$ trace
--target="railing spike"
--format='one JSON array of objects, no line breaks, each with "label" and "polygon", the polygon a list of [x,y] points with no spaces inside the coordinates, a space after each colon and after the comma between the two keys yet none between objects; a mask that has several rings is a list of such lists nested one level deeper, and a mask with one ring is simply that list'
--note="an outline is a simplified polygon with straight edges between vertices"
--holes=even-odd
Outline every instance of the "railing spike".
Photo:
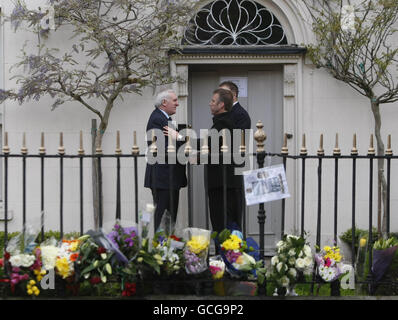
[{"label": "railing spike", "polygon": [[284,134],[283,145],[281,151],[282,154],[286,155],[288,154],[287,141],[287,135],[286,133]]},{"label": "railing spike", "polygon": [[122,151],[120,147],[120,132],[121,131],[117,130],[116,135],[116,147],[115,154],[116,154],[120,155],[122,152]]},{"label": "railing spike", "polygon": [[300,154],[302,155],[306,155],[307,154],[306,141],[306,136],[304,133],[302,136],[302,146],[300,150]]},{"label": "railing spike", "polygon": [[65,150],[63,140],[63,134],[64,133],[60,132],[60,144],[58,149],[58,153],[61,155],[65,154]]},{"label": "railing spike", "polygon": [[221,152],[223,153],[227,153],[229,149],[227,144],[226,143],[226,129],[223,129],[222,132],[222,141]]},{"label": "railing spike", "polygon": [[335,140],[335,146],[333,150],[333,154],[336,155],[341,155],[341,151],[339,147],[339,144],[338,133],[336,133]]},{"label": "railing spike", "polygon": [[357,138],[356,133],[354,133],[353,138],[353,146],[351,150],[351,155],[358,155],[357,142]]},{"label": "railing spike", "polygon": [[370,137],[370,145],[368,151],[368,155],[373,155],[375,154],[374,143],[373,138],[373,134],[371,134]]},{"label": "railing spike", "polygon": [[28,152],[28,150],[26,146],[26,134],[24,131],[22,138],[22,143],[21,154],[22,154],[26,155]]},{"label": "railing spike", "polygon": [[323,140],[323,134],[321,134],[320,137],[320,143],[319,148],[317,152],[318,156],[324,156]]},{"label": "railing spike", "polygon": [[134,130],[133,135],[133,141],[132,154],[136,155],[139,154],[139,148],[137,144],[136,130],[135,132]]},{"label": "railing spike", "polygon": [[387,148],[385,152],[386,155],[392,156],[393,154],[393,152],[391,148],[391,134],[389,134],[387,138]]},{"label": "railing spike", "polygon": [[39,149],[39,154],[43,155],[47,152],[46,151],[44,144],[44,132],[41,132],[41,145]]},{"label": "railing spike", "polygon": [[254,137],[257,143],[257,146],[256,153],[265,152],[264,143],[267,137],[264,131],[263,130],[263,123],[259,120],[256,125],[257,129],[254,135]]},{"label": "railing spike", "polygon": [[152,153],[156,153],[157,151],[156,140],[154,130],[152,130],[152,142],[149,148],[149,151]]},{"label": "railing spike", "polygon": [[8,132],[5,132],[4,135],[4,140],[3,153],[7,154],[10,153],[10,149],[8,145]]},{"label": "railing spike", "polygon": [[83,134],[82,130],[80,130],[79,139],[79,145],[78,154],[80,155],[84,155],[83,142]]}]

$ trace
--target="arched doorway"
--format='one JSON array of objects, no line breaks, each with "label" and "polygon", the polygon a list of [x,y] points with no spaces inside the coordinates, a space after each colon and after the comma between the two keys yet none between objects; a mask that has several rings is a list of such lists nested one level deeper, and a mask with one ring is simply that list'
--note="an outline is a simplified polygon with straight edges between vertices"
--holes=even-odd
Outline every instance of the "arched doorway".
[{"label": "arched doorway", "polygon": [[[301,106],[301,99],[299,91],[304,49],[294,44],[295,38],[290,25],[286,25],[288,18],[282,14],[283,10],[270,1],[230,0],[218,0],[209,2],[200,9],[185,30],[184,47],[181,55],[172,56],[172,72],[187,81],[176,84],[180,100],[180,108],[177,118],[178,122],[192,125],[193,129],[209,128],[211,124],[211,116],[208,110],[208,103],[212,92],[223,79],[238,79],[246,88],[246,95],[239,98],[240,102],[248,111],[251,117],[253,131],[258,120],[262,121],[267,135],[266,150],[270,152],[280,152],[284,132],[291,133],[295,139],[300,130],[297,116]],[[205,227],[203,174],[200,168],[194,168],[192,172],[193,183],[186,192],[190,192],[194,200],[192,207],[195,227]],[[280,236],[280,203],[274,202],[266,205],[266,223],[265,254],[272,255],[276,242]],[[293,197],[286,205],[286,212],[290,212],[290,216],[286,218],[286,231],[295,229],[298,219],[295,213],[298,206],[298,198],[296,194],[296,169],[288,172],[289,191]],[[258,238],[257,206],[247,207],[246,234]],[[294,153],[297,147],[293,138],[289,143],[289,150]],[[182,216],[187,210],[187,204],[181,206]]]}]

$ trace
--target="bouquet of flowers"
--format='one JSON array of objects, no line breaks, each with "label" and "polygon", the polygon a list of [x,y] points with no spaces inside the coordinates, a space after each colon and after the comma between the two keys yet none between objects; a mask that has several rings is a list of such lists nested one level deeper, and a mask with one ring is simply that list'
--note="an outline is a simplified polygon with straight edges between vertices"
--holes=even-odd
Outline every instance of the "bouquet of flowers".
[{"label": "bouquet of flowers", "polygon": [[202,229],[194,228],[188,228],[184,230],[185,238],[187,240],[186,245],[184,252],[185,266],[186,272],[189,274],[197,274],[205,271],[208,269],[207,262],[207,258],[209,249],[210,241],[210,231]]},{"label": "bouquet of flowers", "polygon": [[80,248],[80,253],[76,260],[76,264],[78,271],[78,277],[82,280],[88,280],[91,285],[95,285],[99,283],[106,283],[108,279],[108,276],[112,275],[112,267],[110,261],[114,253],[104,247],[97,244],[91,236],[86,235],[80,238],[81,243]]},{"label": "bouquet of flowers", "polygon": [[370,294],[383,295],[396,295],[397,291],[395,287],[387,286],[380,283],[387,281],[395,281],[398,277],[398,239],[392,237],[387,239],[381,239],[375,242],[373,246],[373,252],[372,270],[373,276],[375,281],[372,284],[370,290],[371,290]]},{"label": "bouquet of flowers", "polygon": [[216,245],[220,244],[220,254],[224,261],[226,266],[227,271],[233,276],[239,277],[246,276],[255,276],[255,271],[258,267],[256,260],[252,256],[248,254],[249,250],[246,241],[243,240],[243,236],[241,232],[236,230],[232,231],[225,229],[217,236],[212,235],[216,241]]},{"label": "bouquet of flowers", "polygon": [[268,277],[276,282],[277,287],[282,288],[280,287],[286,288],[294,286],[297,280],[299,273],[308,274],[311,272],[311,267],[313,264],[313,259],[311,249],[307,243],[305,238],[292,235],[285,235],[282,240],[277,243],[277,253],[271,260],[271,268],[268,273]]},{"label": "bouquet of flowers", "polygon": [[211,273],[214,280],[217,280],[223,278],[225,270],[225,264],[222,257],[220,256],[213,256],[215,257],[210,257],[209,262],[209,269]]},{"label": "bouquet of flowers", "polygon": [[138,231],[135,226],[127,227],[122,227],[120,221],[117,221],[114,225],[112,230],[107,236],[111,243],[114,250],[117,254],[117,256],[122,262],[126,263],[130,262],[136,258],[140,248],[140,240],[138,236]]},{"label": "bouquet of flowers", "polygon": [[315,254],[315,260],[317,264],[317,270],[318,274],[324,281],[329,282],[336,281],[342,273],[341,265],[342,257],[340,253],[340,248],[335,246],[332,247],[328,246],[324,246],[323,250]]},{"label": "bouquet of flowers", "polygon": [[153,242],[153,256],[157,261],[160,266],[161,273],[163,273],[168,276],[179,274],[181,270],[184,265],[183,253],[184,243],[182,239],[174,235],[167,235],[162,231],[156,233]]},{"label": "bouquet of flowers", "polygon": [[17,286],[19,287],[29,295],[33,296],[37,296],[41,293],[36,283],[41,280],[43,276],[46,272],[42,270],[41,255],[40,249],[35,247],[38,245],[35,242],[38,232],[34,230],[31,226],[27,226],[24,232],[13,238],[8,243],[4,257],[3,263],[5,268],[8,272],[10,285],[11,285],[11,291],[14,293]]}]

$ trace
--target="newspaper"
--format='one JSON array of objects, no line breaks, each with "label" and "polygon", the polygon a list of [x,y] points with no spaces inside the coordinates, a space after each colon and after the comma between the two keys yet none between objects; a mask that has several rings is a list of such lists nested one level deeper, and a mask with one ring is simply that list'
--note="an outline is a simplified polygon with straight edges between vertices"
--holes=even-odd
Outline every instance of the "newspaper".
[{"label": "newspaper", "polygon": [[246,203],[248,206],[266,202],[278,200],[289,197],[288,187],[286,177],[284,166],[280,164],[263,168],[244,172],[244,183]]}]

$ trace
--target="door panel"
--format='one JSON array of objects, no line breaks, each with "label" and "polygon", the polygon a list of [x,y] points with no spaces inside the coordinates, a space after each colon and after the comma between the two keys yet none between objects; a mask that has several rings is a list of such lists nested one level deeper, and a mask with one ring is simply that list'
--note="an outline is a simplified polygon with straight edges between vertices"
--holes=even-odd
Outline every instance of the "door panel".
[{"label": "door panel", "polygon": [[[239,98],[240,104],[248,111],[251,118],[253,133],[257,130],[256,125],[258,119],[262,121],[267,138],[265,145],[266,151],[279,153],[282,147],[283,127],[283,89],[282,66],[252,65],[234,66],[227,65],[190,66],[189,81],[189,121],[198,135],[200,129],[211,128],[212,118],[209,108],[209,103],[213,90],[217,88],[221,77],[248,77],[248,96]],[[202,166],[192,166],[191,173],[193,203],[193,226],[206,228],[206,216],[204,183]],[[281,208],[281,201],[276,201],[265,204],[266,215],[265,230],[265,254],[271,254],[276,242],[280,238]],[[257,221],[258,205],[246,207],[246,233],[258,241],[258,235],[259,229]],[[275,158],[271,160],[266,158],[265,165],[282,163]],[[255,152],[256,148],[254,139],[250,152]],[[256,159],[252,159],[253,169],[257,168]]]}]

